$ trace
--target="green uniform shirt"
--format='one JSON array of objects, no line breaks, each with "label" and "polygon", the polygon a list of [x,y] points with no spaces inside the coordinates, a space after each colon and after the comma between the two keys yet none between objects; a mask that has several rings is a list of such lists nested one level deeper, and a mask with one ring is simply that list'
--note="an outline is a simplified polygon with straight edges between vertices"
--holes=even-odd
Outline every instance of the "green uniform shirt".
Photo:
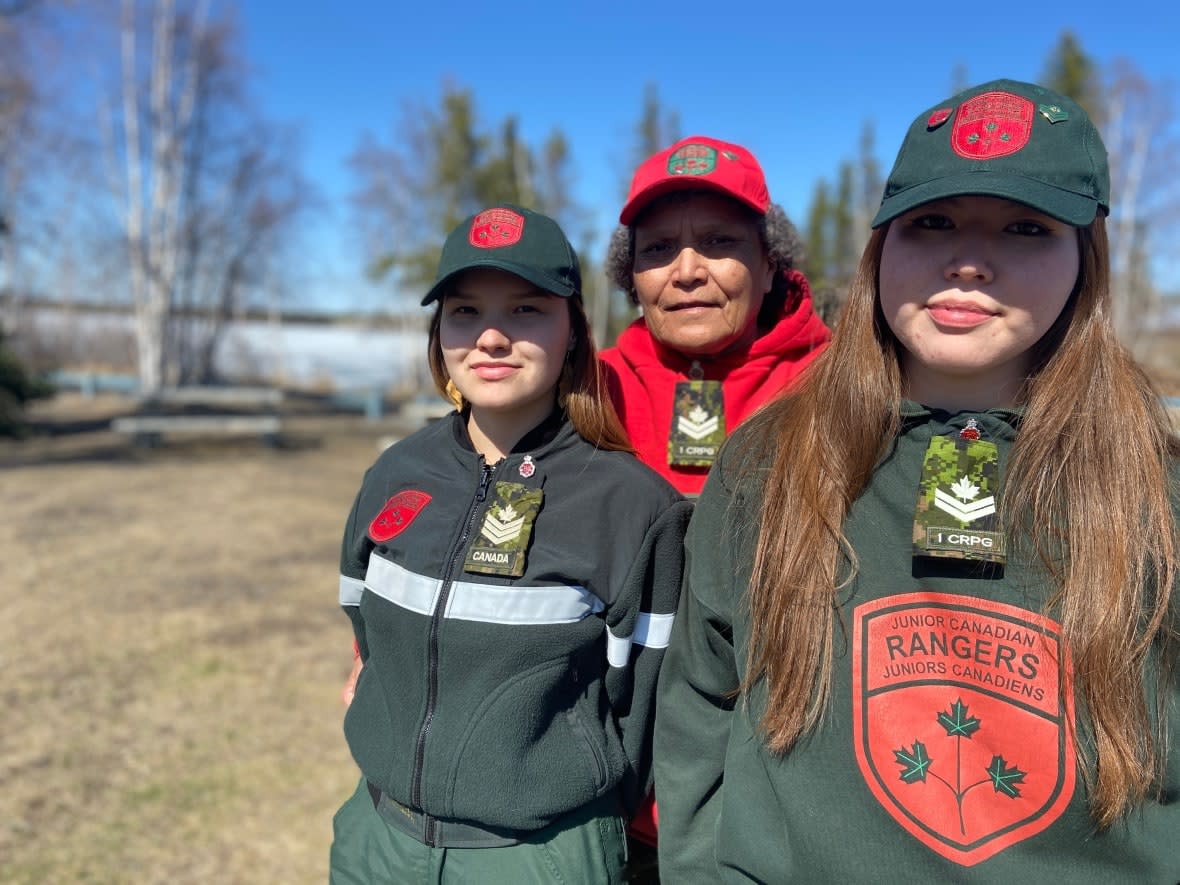
[{"label": "green uniform shirt", "polygon": [[[1019,554],[1003,564],[914,556],[915,504],[924,458],[933,435],[955,436],[974,417],[983,439],[997,443],[1002,477],[1018,417],[1007,411],[955,416],[910,407],[898,441],[850,512],[845,528],[859,561],[859,575],[840,596],[831,703],[825,723],[783,757],[769,753],[757,732],[765,695],[734,701],[732,692],[744,677],[750,624],[742,599],[749,577],[762,479],[738,481],[724,452],[697,504],[687,540],[687,578],[672,639],[660,678],[655,750],[662,875],[678,885],[723,882],[963,882],[1180,883],[1180,691],[1170,688],[1170,744],[1164,801],[1147,803],[1107,832],[1096,835],[1070,733],[1074,715],[1068,658],[1055,623],[1041,615],[1046,589]],[[957,486],[969,498],[970,481]]]}]

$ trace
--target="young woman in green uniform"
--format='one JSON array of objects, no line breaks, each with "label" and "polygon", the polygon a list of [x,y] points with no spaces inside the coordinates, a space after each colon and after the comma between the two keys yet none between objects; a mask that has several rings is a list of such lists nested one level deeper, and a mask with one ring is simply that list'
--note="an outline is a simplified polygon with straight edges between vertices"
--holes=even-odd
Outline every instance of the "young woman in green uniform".
[{"label": "young woman in green uniform", "polygon": [[968,89],[918,115],[902,143],[834,341],[793,392],[737,429],[711,473],[689,528],[687,576],[671,645],[661,673],[656,730],[656,787],[660,800],[660,865],[668,882],[966,882],[1175,883],[1180,881],[1180,690],[1177,685],[1177,446],[1160,399],[1113,334],[1105,217],[1111,208],[1106,150],[1085,111],[1066,97],[1032,84],[1001,80]]},{"label": "young woman in green uniform", "polygon": [[500,205],[477,213],[455,228],[444,245],[436,282],[422,302],[438,304],[430,327],[429,362],[437,386],[456,400],[457,411],[387,449],[367,472],[344,531],[339,600],[351,620],[362,666],[344,731],[362,776],[356,791],[335,816],[331,864],[332,883],[620,883],[626,855],[623,824],[650,786],[650,752],[656,677],[669,636],[679,591],[689,505],[675,489],[636,458],[607,399],[583,307],[578,257],[554,220],[518,206]]}]

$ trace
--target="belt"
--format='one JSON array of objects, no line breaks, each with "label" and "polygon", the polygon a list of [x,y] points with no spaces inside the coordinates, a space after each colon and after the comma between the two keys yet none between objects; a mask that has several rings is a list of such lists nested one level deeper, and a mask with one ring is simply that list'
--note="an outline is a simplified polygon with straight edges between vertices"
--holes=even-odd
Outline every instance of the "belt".
[{"label": "belt", "polygon": [[530,833],[499,829],[484,828],[477,825],[432,817],[402,804],[385,794],[371,782],[366,781],[375,809],[388,824],[423,844],[440,848],[469,848],[502,847],[518,844],[529,837]]}]

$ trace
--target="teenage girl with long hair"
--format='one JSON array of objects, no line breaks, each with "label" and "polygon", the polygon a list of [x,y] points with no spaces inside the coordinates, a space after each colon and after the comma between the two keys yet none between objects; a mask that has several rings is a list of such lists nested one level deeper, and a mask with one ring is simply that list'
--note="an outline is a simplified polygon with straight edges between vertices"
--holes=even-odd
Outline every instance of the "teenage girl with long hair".
[{"label": "teenage girl with long hair", "polygon": [[1177,682],[1177,444],[1159,397],[1112,331],[1106,217],[1110,203],[1106,149],[1081,106],[1033,84],[997,80],[965,91],[921,113],[904,139],[832,344],[795,391],[740,427],[710,476],[689,528],[687,577],[671,646],[661,677],[655,742],[661,869],[671,882],[1032,881],[1174,883],[1180,881],[1180,691]]}]

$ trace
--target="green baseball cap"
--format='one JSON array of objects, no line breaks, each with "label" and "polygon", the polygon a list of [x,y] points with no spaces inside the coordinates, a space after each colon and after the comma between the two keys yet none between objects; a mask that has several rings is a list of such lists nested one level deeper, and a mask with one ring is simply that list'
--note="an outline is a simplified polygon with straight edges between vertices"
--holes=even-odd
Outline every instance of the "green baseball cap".
[{"label": "green baseball cap", "polygon": [[886,183],[881,206],[871,225],[875,228],[912,209],[933,200],[966,195],[994,196],[1016,201],[1075,227],[1091,224],[1098,211],[1109,214],[1109,174],[1106,151],[1098,131],[1082,107],[1068,97],[1036,84],[1000,79],[967,89],[923,112],[911,124]]},{"label": "green baseball cap", "polygon": [[448,283],[455,275],[472,268],[492,268],[510,272],[560,297],[581,296],[580,265],[575,251],[555,220],[538,212],[512,204],[500,204],[476,213],[457,226],[448,236],[443,247],[435,282],[420,304],[427,305],[443,296]]}]

